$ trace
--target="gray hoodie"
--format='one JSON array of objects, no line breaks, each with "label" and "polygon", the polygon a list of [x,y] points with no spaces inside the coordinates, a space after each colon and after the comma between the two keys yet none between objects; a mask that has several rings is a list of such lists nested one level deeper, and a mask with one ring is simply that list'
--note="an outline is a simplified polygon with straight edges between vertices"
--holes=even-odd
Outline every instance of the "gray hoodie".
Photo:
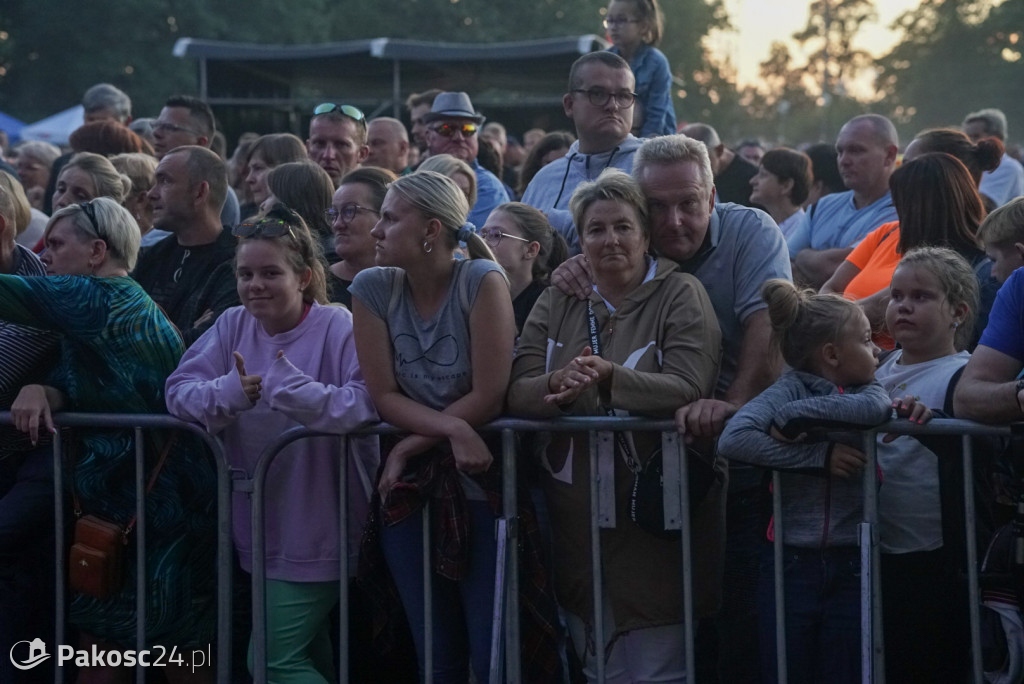
[{"label": "gray hoodie", "polygon": [[569,200],[577,186],[582,182],[595,180],[605,168],[614,167],[631,174],[634,154],[643,141],[629,134],[619,145],[609,151],[588,155],[579,153],[579,141],[573,143],[565,157],[555,161],[540,169],[525,190],[522,201],[546,213],[551,224],[566,240],[573,255],[581,251],[578,237],[569,209]]},{"label": "gray hoodie", "polygon": [[[829,474],[829,463],[834,441],[786,443],[769,436],[773,426],[787,437],[794,438],[811,427],[854,430],[873,427],[887,421],[891,413],[891,400],[887,392],[876,382],[860,387],[841,388],[816,375],[791,370],[758,396],[749,402],[731,418],[719,440],[718,453],[725,458],[783,471],[781,481],[784,544],[793,546],[815,548],[857,545],[856,526],[862,520],[863,487],[861,477],[837,478]],[[859,449],[863,448],[861,436],[852,434],[838,440]]]}]

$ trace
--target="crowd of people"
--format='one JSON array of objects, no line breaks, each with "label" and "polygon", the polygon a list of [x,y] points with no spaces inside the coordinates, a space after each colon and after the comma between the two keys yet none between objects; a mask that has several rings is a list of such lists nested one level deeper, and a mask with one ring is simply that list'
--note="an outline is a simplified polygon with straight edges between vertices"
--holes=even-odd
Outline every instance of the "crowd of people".
[{"label": "crowd of people", "polygon": [[[958,127],[922,130],[902,152],[892,121],[870,112],[844,123],[835,143],[793,148],[749,140],[730,149],[708,122],[677,123],[668,96],[659,9],[653,0],[612,0],[605,20],[614,48],[584,55],[572,65],[562,105],[574,132],[531,130],[517,137],[476,110],[465,91],[427,91],[407,98],[410,123],[327,102],[313,109],[306,140],[285,131],[243,135],[227,158],[210,107],[192,96],[172,95],[155,118],[133,120],[129,96],[107,83],[94,86],[82,98],[87,120],[66,151],[34,141],[6,150],[0,180],[0,410],[10,410],[13,424],[0,429],[0,646],[53,633],[53,495],[55,412],[166,413],[199,424],[223,441],[230,467],[251,478],[263,445],[293,426],[341,435],[382,420],[403,434],[354,439],[343,462],[327,437],[287,445],[267,475],[265,526],[267,673],[272,682],[335,681],[337,620],[349,620],[352,681],[415,681],[424,677],[429,618],[434,682],[489,681],[498,550],[494,529],[503,509],[499,442],[478,428],[500,416],[634,415],[672,418],[689,446],[698,682],[773,682],[776,674],[773,524],[765,514],[767,471],[782,470],[788,681],[860,681],[860,564],[856,525],[863,517],[861,438],[813,438],[815,423],[860,431],[896,417],[923,424],[936,415],[1007,424],[1024,412],[1024,167],[1008,152],[1006,118],[994,108],[969,113]],[[662,467],[659,435],[620,432],[612,452],[618,526],[601,530],[601,587],[591,573],[589,437],[585,431],[524,434],[518,440],[521,655],[524,682],[596,681],[601,651],[606,682],[685,682],[680,538],[636,513],[638,484]],[[78,648],[125,649],[135,644],[135,576],[146,576],[147,642],[186,649],[215,641],[216,466],[193,439],[158,435],[145,441],[146,564],[128,552],[124,577],[110,596],[72,591],[68,616]],[[969,663],[967,597],[946,499],[945,450],[917,437],[879,437],[879,508],[887,671],[890,681],[963,682]],[[63,433],[65,486],[72,513],[109,519],[134,545],[135,449],[131,431],[82,429]],[[250,493],[236,490],[232,499],[234,556],[242,579],[254,568]],[[128,682],[129,667],[78,667],[78,682]],[[421,564],[424,526],[432,529],[430,616]],[[168,668],[167,681],[213,681],[212,669]],[[602,595],[605,645],[594,644],[594,595]],[[46,670],[17,671],[4,663],[0,681],[33,681]],[[341,540],[338,508],[347,505],[348,537]],[[338,607],[342,581],[349,582],[349,605]],[[342,467],[349,491],[337,491]]]}]

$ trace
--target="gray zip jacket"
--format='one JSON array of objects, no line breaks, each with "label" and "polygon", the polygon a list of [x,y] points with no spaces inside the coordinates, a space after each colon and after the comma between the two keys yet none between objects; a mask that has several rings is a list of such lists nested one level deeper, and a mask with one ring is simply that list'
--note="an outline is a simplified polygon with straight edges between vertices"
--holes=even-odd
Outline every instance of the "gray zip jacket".
[{"label": "gray zip jacket", "polygon": [[[718,442],[719,454],[726,458],[781,471],[781,493],[783,505],[783,542],[788,545],[811,548],[857,545],[856,526],[862,519],[863,486],[861,477],[841,478],[829,474],[829,464],[834,442],[818,441],[782,442],[769,435],[773,426],[788,438],[795,438],[811,427],[854,430],[870,428],[888,421],[891,413],[891,398],[877,381],[865,386],[841,388],[816,375],[791,370],[758,396],[746,404],[728,423]],[[862,450],[860,434],[843,435],[838,441]]]},{"label": "gray zip jacket", "polygon": [[630,134],[620,144],[608,151],[588,155],[579,152],[579,142],[574,142],[565,156],[540,169],[525,190],[522,202],[545,212],[551,225],[566,239],[572,254],[581,253],[580,244],[571,214],[568,209],[571,196],[581,182],[595,180],[605,168],[614,167],[631,174],[633,155],[643,142]]}]

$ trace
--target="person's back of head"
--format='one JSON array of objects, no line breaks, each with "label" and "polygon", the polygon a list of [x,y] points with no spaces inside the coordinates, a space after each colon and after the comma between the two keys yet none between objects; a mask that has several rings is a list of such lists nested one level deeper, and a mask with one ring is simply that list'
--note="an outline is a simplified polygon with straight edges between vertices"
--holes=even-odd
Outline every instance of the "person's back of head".
[{"label": "person's back of head", "polygon": [[100,120],[111,119],[125,125],[131,121],[131,101],[128,95],[111,84],[105,83],[100,83],[89,88],[84,94],[81,102],[87,123]]},{"label": "person's back of head", "polygon": [[[963,127],[972,139],[989,136],[997,138],[1005,143],[1008,135],[1008,129],[1006,116],[1001,110],[994,108],[986,108],[968,114],[963,121]],[[968,130],[970,128],[976,128],[977,132]]]},{"label": "person's back of head", "polygon": [[110,157],[110,162],[119,172],[130,179],[132,186],[131,192],[134,194],[142,192],[148,192],[154,182],[157,160],[149,155],[141,153],[125,153]]},{"label": "person's back of head", "polygon": [[825,345],[839,342],[847,325],[860,311],[856,303],[834,294],[819,294],[812,290],[800,290],[791,281],[783,279],[770,279],[762,286],[762,297],[767,305],[769,318],[771,322],[773,342],[778,348],[787,364],[795,370],[822,375],[820,352]]},{"label": "person's back of head", "polygon": [[543,135],[529,150],[519,175],[518,191],[521,196],[533,178],[542,167],[554,160],[546,160],[549,154],[557,150],[568,152],[575,140],[573,135],[564,131],[555,131]]},{"label": "person's back of head", "polygon": [[4,219],[5,225],[0,231],[0,236],[8,236],[11,242],[26,229],[31,221],[31,207],[23,188],[18,179],[4,171],[0,171],[0,218]]},{"label": "person's back of head", "polygon": [[432,171],[443,175],[453,180],[462,188],[471,209],[477,201],[478,190],[476,174],[469,164],[449,154],[439,154],[430,156],[418,167],[417,171]]},{"label": "person's back of head", "polygon": [[143,151],[143,144],[138,135],[125,126],[113,120],[103,120],[85,124],[72,132],[69,138],[69,143],[74,152],[91,152],[105,156],[128,153],[138,153]]},{"label": "person's back of head", "polygon": [[299,137],[289,133],[275,133],[261,136],[254,141],[249,149],[246,157],[247,161],[258,155],[268,167],[275,167],[282,164],[307,160],[308,156],[305,144]]},{"label": "person's back of head", "polygon": [[284,203],[302,217],[310,230],[319,235],[328,235],[332,230],[325,216],[325,211],[330,208],[335,188],[332,179],[319,165],[307,159],[298,161],[283,163],[272,169],[267,176],[267,187],[277,200]]},{"label": "person's back of head", "polygon": [[953,156],[943,153],[929,153],[903,165],[891,175],[889,182],[893,203],[900,221],[900,235],[898,250],[903,254],[915,247],[928,245],[948,247],[960,251],[978,248],[977,230],[985,214],[981,198],[966,166]]},{"label": "person's back of head", "polygon": [[824,195],[842,192],[846,189],[838,169],[836,148],[832,143],[817,143],[806,148],[805,152],[811,160],[814,185],[817,190],[815,201]]},{"label": "person's back of head", "polygon": [[716,130],[711,125],[697,122],[686,125],[678,132],[688,137],[703,142],[708,149],[712,151],[722,143]]},{"label": "person's back of head", "polygon": [[908,147],[903,161],[910,161],[922,154],[941,152],[952,155],[961,161],[969,170],[976,184],[980,183],[983,172],[993,170],[998,167],[1004,152],[1003,144],[999,139],[991,137],[980,139],[975,143],[962,131],[952,128],[928,129],[918,134]]},{"label": "person's back of head", "polygon": [[999,247],[1009,247],[1018,243],[1024,245],[1024,196],[1016,198],[992,211],[982,222],[978,230],[979,239],[987,246],[992,245]]}]

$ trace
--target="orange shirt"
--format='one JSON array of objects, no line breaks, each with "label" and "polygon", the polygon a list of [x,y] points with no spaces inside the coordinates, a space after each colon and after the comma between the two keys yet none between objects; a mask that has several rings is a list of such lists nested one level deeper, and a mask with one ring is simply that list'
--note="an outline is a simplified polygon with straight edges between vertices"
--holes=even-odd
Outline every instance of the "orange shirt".
[{"label": "orange shirt", "polygon": [[899,262],[901,255],[896,251],[900,235],[898,222],[891,222],[882,225],[866,235],[846,259],[861,270],[847,286],[843,294],[847,299],[858,300],[870,296],[889,286],[895,269]]},{"label": "orange shirt", "polygon": [[[898,221],[883,224],[865,236],[845,260],[862,270],[846,286],[843,296],[854,301],[868,297],[888,287],[901,257],[897,250],[900,236]],[[883,330],[872,335],[875,343],[883,349],[893,349],[895,345],[894,340]]]}]

